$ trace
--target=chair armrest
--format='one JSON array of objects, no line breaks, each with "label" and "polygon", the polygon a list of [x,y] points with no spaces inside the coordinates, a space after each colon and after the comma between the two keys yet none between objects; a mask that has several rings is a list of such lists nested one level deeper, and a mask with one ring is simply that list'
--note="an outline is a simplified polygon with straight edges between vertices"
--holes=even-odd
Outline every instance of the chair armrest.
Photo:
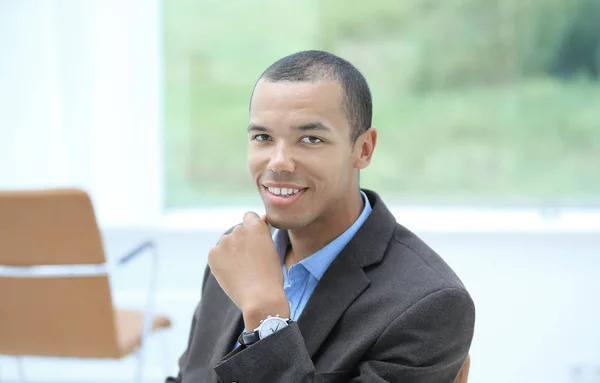
[{"label": "chair armrest", "polygon": [[116,264],[117,266],[121,266],[126,264],[136,258],[141,254],[147,250],[152,250],[156,248],[153,241],[147,240],[142,243],[119,258]]}]

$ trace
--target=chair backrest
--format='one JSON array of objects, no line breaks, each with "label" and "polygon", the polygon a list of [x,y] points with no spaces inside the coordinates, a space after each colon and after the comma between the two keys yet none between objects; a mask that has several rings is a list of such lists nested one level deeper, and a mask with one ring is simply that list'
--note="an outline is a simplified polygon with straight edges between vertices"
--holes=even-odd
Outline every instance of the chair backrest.
[{"label": "chair backrest", "polygon": [[470,366],[470,355],[467,355],[467,356],[455,380],[455,383],[467,383],[468,381],[468,377]]},{"label": "chair backrest", "polygon": [[0,265],[25,266],[39,265],[100,264],[105,263],[104,251],[92,203],[86,192],[76,189],[50,189],[46,190],[10,191],[0,191]]},{"label": "chair backrest", "polygon": [[73,189],[30,191],[0,191],[0,354],[13,355],[38,355],[64,357],[87,357],[106,358],[119,357],[119,351],[113,306],[108,275],[104,266],[105,258],[100,235],[91,201],[85,192]]}]

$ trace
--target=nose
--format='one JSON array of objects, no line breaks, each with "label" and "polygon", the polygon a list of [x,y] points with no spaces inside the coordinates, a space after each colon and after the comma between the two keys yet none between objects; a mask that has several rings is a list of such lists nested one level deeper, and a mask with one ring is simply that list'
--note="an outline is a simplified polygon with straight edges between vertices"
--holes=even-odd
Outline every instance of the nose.
[{"label": "nose", "polygon": [[284,172],[288,172],[292,173],[295,169],[295,165],[291,154],[291,150],[286,147],[284,143],[280,143],[279,145],[274,146],[269,158],[268,170],[278,173]]}]

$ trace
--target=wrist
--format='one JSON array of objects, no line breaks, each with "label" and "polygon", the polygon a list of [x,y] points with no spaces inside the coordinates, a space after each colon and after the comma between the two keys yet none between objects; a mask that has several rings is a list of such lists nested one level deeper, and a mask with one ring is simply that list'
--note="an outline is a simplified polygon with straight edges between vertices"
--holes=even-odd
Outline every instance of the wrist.
[{"label": "wrist", "polygon": [[260,325],[261,320],[263,320],[269,315],[274,316],[278,315],[282,318],[290,318],[290,309],[288,300],[284,290],[270,297],[264,297],[262,299],[249,303],[246,307],[242,309],[244,323],[247,331],[252,331]]}]

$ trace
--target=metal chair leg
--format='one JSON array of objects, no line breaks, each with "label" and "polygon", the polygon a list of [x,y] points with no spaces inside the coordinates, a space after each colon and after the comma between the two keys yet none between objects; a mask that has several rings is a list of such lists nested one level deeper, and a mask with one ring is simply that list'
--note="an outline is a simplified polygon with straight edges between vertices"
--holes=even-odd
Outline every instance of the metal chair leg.
[{"label": "metal chair leg", "polygon": [[136,369],[134,382],[137,383],[143,383],[143,378],[144,356],[142,351],[142,347],[141,347],[137,350],[136,357],[136,363],[137,365]]},{"label": "metal chair leg", "polygon": [[152,262],[150,279],[146,307],[143,318],[143,325],[139,348],[137,352],[137,365],[135,382],[139,383],[143,383],[143,371],[145,359],[146,359],[147,345],[152,330],[154,317],[154,308],[157,290],[158,268],[158,252],[154,244],[151,244],[152,258]]},{"label": "metal chair leg", "polygon": [[161,331],[161,333],[157,334],[159,339],[159,344],[161,356],[163,360],[163,376],[169,376],[173,373],[172,368],[170,364],[171,360],[170,356],[170,351],[168,343],[168,336],[167,338],[168,333],[165,331]]},{"label": "metal chair leg", "polygon": [[21,356],[17,356],[19,357],[16,357],[18,371],[19,379],[20,382],[26,382],[25,371],[24,365],[23,362],[23,357]]}]

